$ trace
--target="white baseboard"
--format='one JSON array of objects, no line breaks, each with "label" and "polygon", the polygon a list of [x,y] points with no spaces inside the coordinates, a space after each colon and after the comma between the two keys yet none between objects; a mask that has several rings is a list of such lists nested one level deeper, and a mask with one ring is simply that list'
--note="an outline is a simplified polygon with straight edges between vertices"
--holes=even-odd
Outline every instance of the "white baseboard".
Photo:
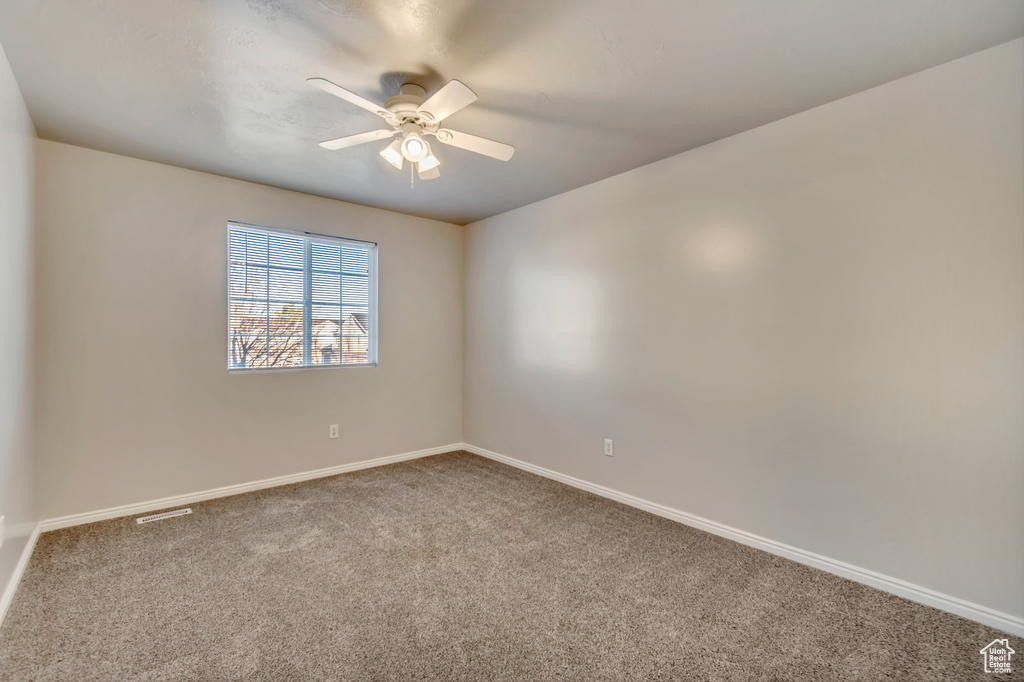
[{"label": "white baseboard", "polygon": [[16,565],[13,573],[0,596],[0,626],[2,626],[6,614],[21,580],[23,574],[28,564],[38,538],[41,532],[41,524],[36,524],[28,540]]},{"label": "white baseboard", "polygon": [[622,503],[695,528],[855,581],[894,595],[966,618],[1017,636],[1024,636],[1024,619],[885,575],[775,541],[656,503],[468,444],[460,444],[461,449]]},{"label": "white baseboard", "polygon": [[131,516],[148,512],[269,488],[410,460],[458,450],[464,446],[460,443],[431,448],[294,474],[287,475],[256,481],[138,503],[44,520],[40,524],[41,532],[44,532],[126,516]]}]

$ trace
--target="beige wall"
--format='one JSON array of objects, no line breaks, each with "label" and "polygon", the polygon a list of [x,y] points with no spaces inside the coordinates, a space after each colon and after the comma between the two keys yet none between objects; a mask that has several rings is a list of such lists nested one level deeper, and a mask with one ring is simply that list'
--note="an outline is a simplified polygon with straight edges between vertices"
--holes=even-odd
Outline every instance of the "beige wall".
[{"label": "beige wall", "polygon": [[[454,443],[461,440],[463,228],[42,140],[38,148],[37,437],[40,513],[46,519]],[[226,223],[229,219],[379,242],[379,367],[231,374],[226,372]],[[328,425],[338,423],[343,437],[328,441]]]},{"label": "beige wall", "polygon": [[33,167],[35,151],[35,132],[5,55],[0,47],[0,515],[4,515],[7,538],[0,549],[0,595],[4,591],[31,532],[36,518],[34,509],[31,440],[31,332]]},{"label": "beige wall", "polygon": [[[1024,60],[1024,42],[1019,40],[470,226],[467,234],[465,434],[469,443],[1018,616],[1024,615]],[[602,455],[603,438],[615,438],[615,457]]]}]

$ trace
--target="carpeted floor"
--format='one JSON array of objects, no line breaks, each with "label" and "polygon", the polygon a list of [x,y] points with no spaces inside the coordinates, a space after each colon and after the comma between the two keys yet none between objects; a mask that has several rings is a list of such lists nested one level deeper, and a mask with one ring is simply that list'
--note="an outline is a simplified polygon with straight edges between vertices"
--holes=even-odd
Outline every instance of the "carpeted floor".
[{"label": "carpeted floor", "polygon": [[[1012,676],[984,675],[979,650],[1000,632],[467,453],[453,453],[192,505],[193,514],[139,526],[129,517],[43,534],[0,633],[0,679],[45,681],[220,680],[525,680],[1019,680],[1024,658]],[[1024,641],[1010,640],[1024,657]]]}]

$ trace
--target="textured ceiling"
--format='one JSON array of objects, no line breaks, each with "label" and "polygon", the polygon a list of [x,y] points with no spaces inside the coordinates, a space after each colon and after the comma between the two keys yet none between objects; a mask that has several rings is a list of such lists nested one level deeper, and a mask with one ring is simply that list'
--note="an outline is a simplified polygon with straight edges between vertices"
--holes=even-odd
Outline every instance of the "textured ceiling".
[{"label": "textured ceiling", "polygon": [[[0,37],[40,137],[461,224],[542,199],[1024,35],[1024,2],[1017,0],[532,0],[3,0],[0,4]],[[305,84],[312,75],[326,78],[380,103],[408,80],[433,91],[454,77],[476,90],[480,101],[448,119],[447,127],[508,142],[518,150],[507,164],[436,144],[442,178],[410,186],[408,173],[395,170],[379,157],[380,142],[334,152],[316,146],[322,140],[384,127],[379,118]]]}]

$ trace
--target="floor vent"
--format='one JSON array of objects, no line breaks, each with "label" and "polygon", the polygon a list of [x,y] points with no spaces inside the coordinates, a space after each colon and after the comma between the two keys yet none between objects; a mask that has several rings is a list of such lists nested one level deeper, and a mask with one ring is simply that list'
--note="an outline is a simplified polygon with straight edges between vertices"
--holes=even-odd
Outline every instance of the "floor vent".
[{"label": "floor vent", "polygon": [[191,508],[187,508],[143,517],[136,518],[137,524],[142,524],[166,519],[179,516],[191,514],[192,512]]}]

